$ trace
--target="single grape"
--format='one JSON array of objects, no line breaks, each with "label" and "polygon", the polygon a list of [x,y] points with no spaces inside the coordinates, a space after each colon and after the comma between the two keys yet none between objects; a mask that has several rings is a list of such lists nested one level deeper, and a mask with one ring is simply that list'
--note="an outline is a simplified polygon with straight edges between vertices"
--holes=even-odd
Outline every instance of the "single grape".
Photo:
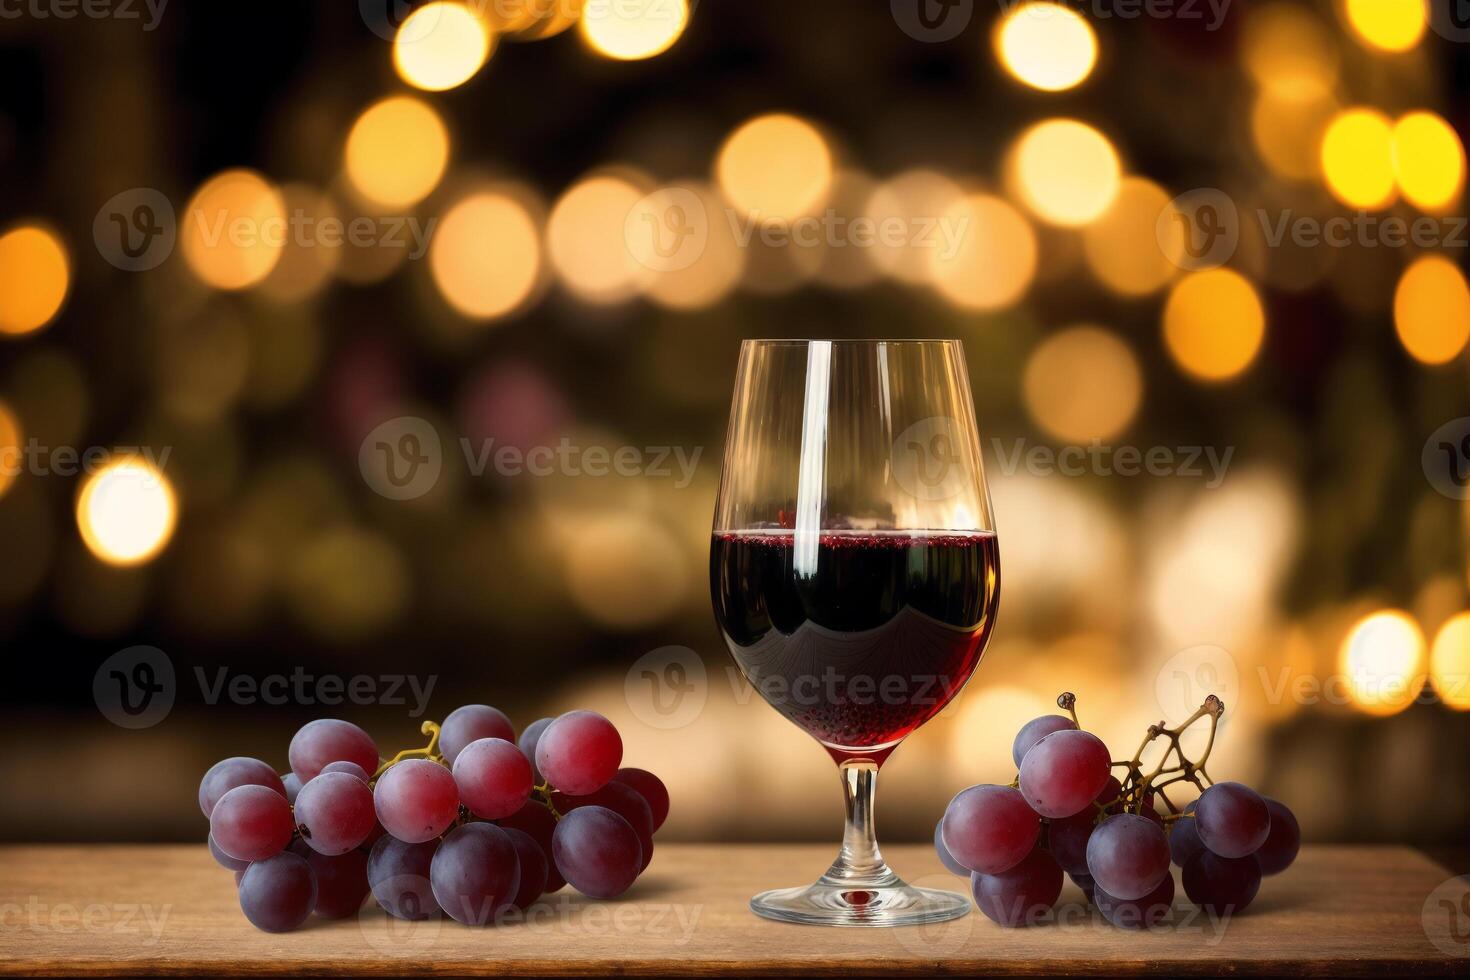
[{"label": "single grape", "polygon": [[557,821],[544,804],[533,800],[527,802],[518,812],[498,821],[503,828],[521,830],[533,838],[541,848],[547,862],[547,881],[542,894],[551,894],[561,889],[566,883],[553,861],[553,838]]},{"label": "single grape", "polygon": [[210,833],[220,850],[231,857],[243,861],[261,861],[282,852],[290,843],[294,827],[290,805],[282,794],[260,785],[244,785],[230,790],[214,805],[210,820]]},{"label": "single grape", "polygon": [[376,808],[374,811],[374,826],[362,843],[358,849],[366,853],[371,851],[379,839],[386,835],[386,832],[382,826],[381,822],[376,819]]},{"label": "single grape", "polygon": [[458,816],[460,800],[454,777],[446,767],[426,759],[407,759],[389,767],[376,782],[373,793],[377,818],[389,835],[409,843],[420,843],[442,835]]},{"label": "single grape", "polygon": [[212,833],[208,837],[209,851],[216,862],[222,867],[237,873],[243,872],[248,867],[250,862],[233,858],[220,849],[214,839]]},{"label": "single grape", "polygon": [[450,832],[440,843],[431,863],[430,879],[435,899],[446,914],[465,925],[485,925],[506,909],[518,893],[520,881],[519,861],[516,849],[506,831],[490,823],[477,822],[463,825]]},{"label": "single grape", "polygon": [[653,819],[653,831],[657,832],[667,818],[670,807],[670,797],[665,785],[655,774],[639,768],[624,767],[617,771],[614,780],[630,786],[640,794],[648,802]]},{"label": "single grape", "polygon": [[1040,820],[1019,792],[1012,787],[995,785],[977,785],[962,791],[951,800],[942,819],[942,838],[951,856],[963,866],[983,874],[997,874],[1018,864],[1033,850],[1040,835]]},{"label": "single grape", "polygon": [[374,898],[387,913],[397,918],[408,920],[423,920],[439,914],[440,908],[434,897],[430,878],[431,864],[438,845],[437,841],[409,844],[385,834],[374,846],[368,858],[367,877]]},{"label": "single grape", "polygon": [[347,772],[324,772],[302,786],[295,808],[295,818],[304,838],[312,850],[325,855],[339,855],[358,848],[373,831],[376,825],[374,794],[365,781]]},{"label": "single grape", "polygon": [[1093,807],[1089,807],[1071,817],[1054,819],[1048,822],[1046,842],[1046,848],[1053,858],[1064,871],[1073,875],[1087,873],[1087,847],[1096,824],[1097,812]]},{"label": "single grape", "polygon": [[371,774],[355,762],[340,760],[324,765],[318,775],[333,772],[340,772],[355,776],[365,783],[369,783],[371,779]]},{"label": "single grape", "polygon": [[355,724],[340,719],[317,719],[302,727],[292,738],[288,751],[291,768],[304,784],[317,776],[326,764],[337,761],[352,761],[367,772],[374,772],[379,764],[378,752],[375,744],[367,732]]},{"label": "single grape", "polygon": [[452,774],[461,801],[477,816],[493,820],[513,814],[527,802],[533,789],[533,776],[530,764],[512,742],[496,737],[476,740],[463,748],[453,763]]},{"label": "single grape", "polygon": [[651,862],[653,853],[653,822],[651,810],[646,800],[632,787],[615,781],[609,783],[594,793],[575,797],[559,793],[553,794],[552,802],[555,809],[563,815],[577,808],[588,806],[603,806],[623,817],[633,828],[638,837],[642,853],[640,872]]},{"label": "single grape", "polygon": [[1014,740],[1012,750],[1014,764],[1019,768],[1026,754],[1035,743],[1046,736],[1058,731],[1073,730],[1079,727],[1070,718],[1058,715],[1044,715],[1027,722],[1020,730]]},{"label": "single grape", "polygon": [[262,860],[254,861],[244,873],[238,887],[240,905],[247,919],[259,929],[270,932],[288,932],[301,926],[312,912],[316,902],[317,888],[314,873],[306,860],[296,853],[282,852]]},{"label": "single grape", "polygon": [[288,802],[294,805],[302,785],[300,778],[293,772],[287,772],[282,778],[283,787]]},{"label": "single grape", "polygon": [[328,856],[308,848],[304,856],[311,867],[317,884],[315,914],[324,918],[339,919],[352,917],[358,914],[370,889],[367,875],[368,855],[359,849],[338,855]]},{"label": "single grape", "polygon": [[520,881],[518,891],[509,904],[517,909],[525,910],[543,894],[546,886],[549,861],[541,845],[526,832],[515,828],[506,827],[502,830],[509,837],[519,859]]},{"label": "single grape", "polygon": [[1104,918],[1116,927],[1134,929],[1155,927],[1165,921],[1171,913],[1175,892],[1175,883],[1172,874],[1166,874],[1157,886],[1143,898],[1132,900],[1119,899],[1096,887],[1090,899]]},{"label": "single grape", "polygon": [[1086,874],[1073,874],[1069,873],[1068,876],[1079,888],[1089,902],[1095,902],[1096,884],[1090,875]]},{"label": "single grape", "polygon": [[491,706],[480,704],[472,704],[457,708],[446,717],[440,727],[439,750],[448,765],[452,767],[463,749],[479,739],[490,738],[502,739],[514,743],[515,733],[509,718],[501,711]]},{"label": "single grape", "polygon": [[536,752],[540,737],[545,730],[556,719],[550,718],[542,718],[534,721],[524,729],[517,743],[522,752],[532,764],[535,781],[539,784],[545,780],[536,764]]},{"label": "single grape", "polygon": [[1291,810],[1280,802],[1270,798],[1265,798],[1271,820],[1269,833],[1265,841],[1255,853],[1263,874],[1268,876],[1279,873],[1291,865],[1299,852],[1301,840],[1299,824]]},{"label": "single grape", "polygon": [[553,859],[561,874],[574,888],[592,898],[609,899],[621,894],[633,884],[642,866],[641,846],[637,834],[625,818],[602,806],[586,806],[574,810],[560,819],[553,834]]},{"label": "single grape", "polygon": [[1098,888],[1120,900],[1137,900],[1149,895],[1169,873],[1170,851],[1168,843],[1160,826],[1139,814],[1123,813],[1106,817],[1094,830],[1087,846],[1088,871]]},{"label": "single grape", "polygon": [[955,860],[944,844],[942,833],[943,822],[942,818],[936,823],[934,835],[934,843],[936,851],[941,862],[947,870],[959,876],[968,878],[972,872]]},{"label": "single grape", "polygon": [[1042,738],[1028,751],[1020,766],[1019,788],[1026,801],[1035,812],[1047,818],[1058,818],[1071,816],[1090,806],[1108,784],[1111,763],[1107,747],[1091,733],[1078,730],[1063,730]]},{"label": "single grape", "polygon": [[282,780],[275,770],[262,761],[247,757],[233,757],[218,762],[209,769],[201,780],[198,793],[199,804],[206,818],[211,816],[214,806],[223,795],[232,789],[246,785],[258,785],[271,789],[286,797],[287,792]]},{"label": "single grape", "polygon": [[1054,860],[1042,849],[1036,848],[1020,862],[1009,870],[994,875],[977,872],[972,875],[971,886],[976,905],[986,916],[1002,926],[1012,927],[1039,923],[1059,899],[1063,880],[1062,872]]},{"label": "single grape", "polygon": [[1183,868],[1182,881],[1186,894],[1195,904],[1216,915],[1227,915],[1244,911],[1257,894],[1261,881],[1260,865],[1253,855],[1239,858],[1226,858],[1204,848]]},{"label": "single grape", "polygon": [[1183,815],[1174,821],[1169,833],[1169,843],[1173,862],[1182,868],[1205,846],[1198,835],[1197,819],[1189,815],[1194,813],[1197,801],[1192,801],[1182,810]]},{"label": "single grape", "polygon": [[1221,782],[1211,786],[1202,793],[1197,802],[1195,816],[1199,837],[1206,847],[1219,856],[1230,858],[1241,858],[1252,854],[1261,847],[1269,834],[1271,817],[1264,799],[1252,789],[1238,782]]},{"label": "single grape", "polygon": [[1104,812],[1110,814],[1124,812],[1126,807],[1121,798],[1123,790],[1122,783],[1114,776],[1110,774],[1106,782],[1094,801],[1097,807],[1102,807]]},{"label": "single grape", "polygon": [[569,712],[557,718],[541,734],[536,745],[536,767],[553,787],[566,794],[580,796],[595,792],[611,780],[618,770],[622,755],[622,741],[614,725],[599,713],[582,710]]}]

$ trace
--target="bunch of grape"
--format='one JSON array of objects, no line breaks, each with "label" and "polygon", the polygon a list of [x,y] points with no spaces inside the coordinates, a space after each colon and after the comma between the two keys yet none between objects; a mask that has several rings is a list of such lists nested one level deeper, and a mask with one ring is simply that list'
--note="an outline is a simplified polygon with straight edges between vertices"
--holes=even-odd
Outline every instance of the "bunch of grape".
[{"label": "bunch of grape", "polygon": [[219,762],[205,774],[199,788],[199,804],[210,823],[209,848],[217,863],[235,873],[239,900],[247,920],[264,931],[279,932],[299,928],[311,914],[339,919],[357,914],[369,892],[389,915],[413,921],[443,914],[465,924],[488,925],[569,884],[592,898],[611,898],[625,892],[653,859],[653,835],[669,814],[669,794],[658,777],[642,769],[622,768],[622,741],[611,721],[589,710],[534,721],[518,737],[505,714],[487,705],[467,705],[452,712],[440,726],[426,721],[429,746],[400,752],[384,764],[369,733],[346,721],[322,718],[299,729],[288,747],[290,770],[283,777],[263,761],[239,756]]},{"label": "bunch of grape", "polygon": [[[1171,862],[1180,866],[1185,894],[1193,903],[1218,916],[1243,911],[1255,897],[1263,875],[1279,874],[1293,862],[1300,845],[1299,825],[1289,808],[1236,782],[1211,782],[1204,769],[1210,749],[1196,763],[1186,758],[1178,734],[1201,718],[1210,718],[1210,748],[1223,704],[1213,696],[1178,729],[1152,725],[1132,761],[1113,762],[1105,744],[1078,725],[1073,695],[1064,693],[1057,701],[1071,716],[1047,715],[1026,723],[1013,741],[1012,755],[1019,772],[1012,785],[977,785],[964,790],[951,801],[935,831],[935,845],[942,863],[953,872],[970,878],[975,903],[986,916],[1005,927],[1044,922],[1060,895],[1065,871],[1106,921],[1123,928],[1147,928],[1167,920],[1176,894]],[[1203,789],[1198,798],[1179,811],[1169,799],[1169,789],[1185,783]],[[1170,742],[1160,762],[1146,773],[1140,761],[1148,745],[1162,736]],[[1155,803],[1162,801],[1169,812],[1161,815]],[[1114,767],[1124,769],[1122,781],[1112,773]]]}]

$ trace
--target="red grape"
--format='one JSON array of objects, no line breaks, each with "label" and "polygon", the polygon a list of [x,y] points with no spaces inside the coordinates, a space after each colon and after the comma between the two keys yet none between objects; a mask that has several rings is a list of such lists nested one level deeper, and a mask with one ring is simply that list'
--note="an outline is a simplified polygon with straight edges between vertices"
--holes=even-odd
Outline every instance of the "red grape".
[{"label": "red grape", "polygon": [[542,718],[534,721],[523,730],[517,743],[520,748],[532,765],[535,781],[539,784],[545,780],[536,763],[536,753],[540,736],[555,719],[551,718]]},{"label": "red grape", "polygon": [[295,818],[302,831],[302,836],[312,850],[324,855],[340,855],[360,847],[376,827],[374,794],[365,781],[349,773],[324,771],[301,788],[295,808]]},{"label": "red grape", "polygon": [[1071,816],[1090,806],[1108,783],[1111,762],[1106,746],[1093,735],[1085,731],[1065,730],[1044,737],[1031,748],[1021,763],[1019,779],[1020,792],[1034,811],[1044,817],[1055,818]]},{"label": "red grape", "polygon": [[250,862],[233,858],[221,850],[211,834],[208,837],[208,846],[211,854],[215,861],[222,867],[237,873],[241,873],[248,867]]},{"label": "red grape", "polygon": [[282,852],[290,843],[294,827],[291,809],[284,796],[274,790],[258,785],[243,785],[230,790],[214,806],[210,820],[210,834],[220,849],[234,859],[253,862],[264,860]]},{"label": "red grape", "polygon": [[262,761],[246,757],[233,757],[218,762],[207,771],[201,781],[198,793],[199,803],[205,817],[209,818],[215,805],[222,796],[230,790],[242,785],[257,785],[267,787],[286,797],[286,789],[280,777],[275,770]]},{"label": "red grape", "polygon": [[477,816],[493,820],[508,816],[519,810],[529,799],[533,786],[533,777],[530,764],[514,744],[502,738],[483,738],[470,743],[461,750],[453,765],[452,773],[461,801]]},{"label": "red grape", "polygon": [[1013,867],[1025,858],[1036,845],[1040,832],[1040,820],[1019,792],[1012,787],[993,785],[978,785],[962,791],[949,803],[942,821],[942,838],[951,856],[962,865],[978,873],[996,874]]},{"label": "red grape", "polygon": [[639,768],[624,767],[617,771],[614,780],[630,786],[645,798],[649,805],[653,820],[653,831],[656,832],[664,823],[668,815],[670,807],[670,798],[665,784],[655,774]]},{"label": "red grape", "polygon": [[547,860],[547,880],[543,893],[550,894],[559,890],[567,884],[556,867],[552,858],[553,850],[552,842],[557,820],[543,804],[529,800],[518,812],[497,822],[506,829],[514,828],[523,831],[533,838],[541,848]]},{"label": "red grape", "polygon": [[1252,856],[1237,858],[1226,858],[1206,849],[1198,853],[1183,869],[1182,880],[1185,892],[1194,903],[1217,915],[1226,915],[1244,911],[1257,894],[1261,880],[1260,863]]},{"label": "red grape", "polygon": [[340,760],[324,765],[319,774],[334,772],[345,773],[356,777],[366,783],[371,782],[371,774],[355,762]]},{"label": "red grape", "polygon": [[934,845],[939,858],[944,867],[951,872],[962,877],[968,878],[971,873],[970,869],[964,867],[950,854],[944,843],[942,833],[943,821],[942,819],[935,824]]},{"label": "red grape", "polygon": [[293,736],[288,751],[291,768],[304,784],[317,776],[327,763],[342,760],[356,762],[364,771],[374,772],[380,764],[377,749],[371,737],[359,726],[340,719],[319,719],[306,724]]},{"label": "red grape", "polygon": [[1026,754],[1035,743],[1046,736],[1058,731],[1076,729],[1077,725],[1070,718],[1058,715],[1045,715],[1031,720],[1022,727],[1015,738],[1012,748],[1013,763],[1019,768]]},{"label": "red grape", "polygon": [[599,789],[611,780],[618,770],[622,755],[622,741],[616,729],[603,715],[583,710],[569,712],[557,718],[541,734],[536,745],[536,767],[555,788],[569,795],[587,795]]},{"label": "red grape", "polygon": [[1127,900],[1141,899],[1150,894],[1169,873],[1171,850],[1160,826],[1142,815],[1129,813],[1107,816],[1094,830],[1087,846],[1088,871],[1099,889],[1118,899]]},{"label": "red grape", "polygon": [[282,852],[262,860],[254,861],[244,873],[238,887],[239,903],[248,920],[259,929],[270,932],[290,931],[302,925],[312,912],[316,902],[317,888],[314,874],[306,860],[296,853]]},{"label": "red grape", "polygon": [[589,795],[574,797],[558,793],[553,794],[553,806],[563,815],[583,806],[603,806],[626,819],[637,834],[642,850],[642,859],[640,871],[651,862],[653,851],[653,821],[650,807],[642,795],[630,786],[614,781]]},{"label": "red grape", "polygon": [[1211,786],[1202,793],[1196,804],[1195,818],[1200,839],[1213,853],[1226,858],[1244,858],[1259,849],[1269,834],[1271,817],[1265,802],[1255,791],[1238,782],[1221,782]]},{"label": "red grape", "polygon": [[1087,846],[1096,824],[1096,811],[1090,807],[1070,817],[1053,819],[1049,822],[1047,830],[1046,848],[1062,869],[1069,874],[1087,874]]},{"label": "red grape", "polygon": [[441,910],[433,895],[430,879],[431,864],[438,842],[407,843],[385,834],[374,846],[368,858],[367,876],[372,893],[379,904],[389,915],[406,920],[423,920],[438,914]]},{"label": "red grape", "polygon": [[1172,910],[1172,905],[1175,894],[1175,883],[1172,874],[1166,874],[1157,886],[1143,898],[1131,900],[1118,899],[1101,888],[1095,888],[1090,898],[1102,916],[1114,926],[1133,929],[1154,927],[1166,920]]},{"label": "red grape", "polygon": [[454,777],[446,767],[425,759],[407,759],[388,768],[378,780],[373,791],[377,818],[389,835],[409,843],[419,843],[441,836],[458,816],[459,796]]},{"label": "red grape", "polygon": [[1169,834],[1169,843],[1173,862],[1182,868],[1205,846],[1198,835],[1197,819],[1187,815],[1195,813],[1196,802],[1192,801],[1181,811],[1184,815],[1174,821]]},{"label": "red grape", "polygon": [[563,877],[576,889],[589,897],[607,899],[622,894],[634,883],[642,865],[641,846],[637,834],[625,818],[602,806],[586,806],[574,810],[558,821],[553,837],[553,859]]},{"label": "red grape", "polygon": [[282,777],[282,781],[284,792],[289,803],[294,805],[302,785],[300,778],[293,772],[288,772]]},{"label": "red grape", "polygon": [[481,704],[472,704],[457,708],[444,719],[440,729],[439,750],[448,765],[453,766],[461,751],[471,743],[484,738],[496,738],[514,742],[516,734],[508,717],[496,708]]},{"label": "red grape", "polygon": [[324,918],[341,919],[357,915],[369,890],[367,873],[368,855],[360,850],[349,851],[340,855],[328,856],[308,848],[304,856],[312,869],[317,885],[315,914]]},{"label": "red grape", "polygon": [[1293,863],[1299,850],[1301,841],[1299,824],[1291,810],[1280,802],[1270,798],[1265,798],[1271,820],[1269,833],[1265,841],[1255,853],[1263,874],[1268,876],[1282,872]]},{"label": "red grape", "polygon": [[1046,916],[1060,895],[1063,880],[1062,871],[1044,850],[1036,848],[1020,862],[1009,870],[994,875],[977,872],[971,876],[971,889],[978,908],[988,917],[1002,926],[1012,927],[1036,923]]},{"label": "red grape", "polygon": [[431,861],[430,880],[435,900],[447,915],[466,925],[484,925],[489,923],[517,897],[520,883],[519,861],[516,849],[504,829],[489,823],[469,823],[452,830],[441,842]]},{"label": "red grape", "polygon": [[515,828],[503,827],[503,831],[511,841],[519,858],[520,882],[518,890],[510,905],[517,909],[524,910],[544,893],[546,884],[549,861],[541,845],[526,832]]}]

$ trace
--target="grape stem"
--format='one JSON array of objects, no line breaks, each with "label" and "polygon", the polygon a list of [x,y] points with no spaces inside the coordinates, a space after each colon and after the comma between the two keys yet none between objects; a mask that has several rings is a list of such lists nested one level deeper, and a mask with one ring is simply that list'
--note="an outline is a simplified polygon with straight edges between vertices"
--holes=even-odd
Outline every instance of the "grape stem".
[{"label": "grape stem", "polygon": [[422,734],[430,736],[429,744],[423,748],[401,750],[390,759],[382,763],[374,773],[371,782],[375,783],[388,769],[399,762],[413,758],[423,758],[444,765],[448,765],[439,750],[440,728],[438,723],[427,720],[422,723],[420,730]]}]

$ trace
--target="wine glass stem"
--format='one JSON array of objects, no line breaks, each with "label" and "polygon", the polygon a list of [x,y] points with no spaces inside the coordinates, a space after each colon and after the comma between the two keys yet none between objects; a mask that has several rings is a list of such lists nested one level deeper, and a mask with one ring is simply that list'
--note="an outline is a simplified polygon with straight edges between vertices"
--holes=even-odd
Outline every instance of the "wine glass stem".
[{"label": "wine glass stem", "polygon": [[877,773],[877,766],[869,761],[856,761],[842,764],[840,771],[844,787],[846,815],[843,843],[838,857],[825,876],[829,880],[846,884],[867,883],[875,885],[883,884],[894,877],[881,855],[876,838],[875,813],[874,809]]}]

